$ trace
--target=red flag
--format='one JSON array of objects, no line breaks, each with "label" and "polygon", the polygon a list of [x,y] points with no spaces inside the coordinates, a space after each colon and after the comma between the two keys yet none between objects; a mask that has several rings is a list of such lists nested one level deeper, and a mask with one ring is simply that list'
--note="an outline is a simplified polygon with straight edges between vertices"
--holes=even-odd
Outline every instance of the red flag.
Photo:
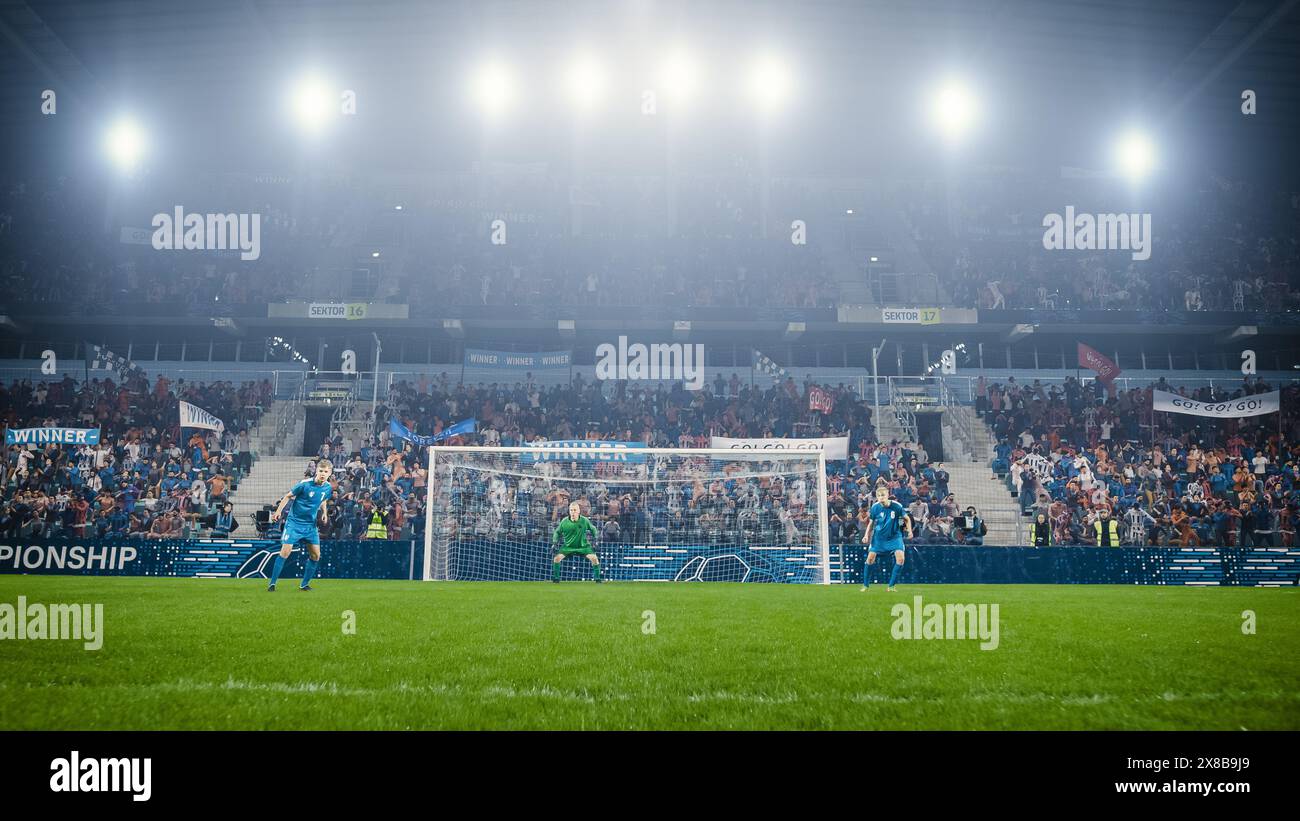
[{"label": "red flag", "polygon": [[824,413],[832,413],[834,404],[834,397],[830,392],[816,386],[809,388],[809,409],[813,411],[820,411]]},{"label": "red flag", "polygon": [[1121,372],[1120,368],[1111,360],[1091,347],[1081,342],[1077,344],[1078,367],[1087,368],[1097,373],[1097,379],[1103,383],[1108,384],[1116,378]]}]

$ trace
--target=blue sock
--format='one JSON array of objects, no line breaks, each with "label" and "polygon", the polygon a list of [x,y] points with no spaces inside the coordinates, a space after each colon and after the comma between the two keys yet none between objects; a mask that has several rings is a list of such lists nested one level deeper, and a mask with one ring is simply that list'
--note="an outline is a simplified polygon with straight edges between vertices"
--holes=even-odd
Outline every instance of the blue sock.
[{"label": "blue sock", "polygon": [[863,586],[869,587],[871,582],[870,577],[870,573],[872,565],[864,562],[863,573]]},{"label": "blue sock", "polygon": [[318,565],[318,561],[309,559],[305,563],[305,569],[300,587],[307,587],[314,576]]},{"label": "blue sock", "polygon": [[903,565],[896,562],[891,573],[889,584],[890,587],[896,586],[895,585],[902,569]]},{"label": "blue sock", "polygon": [[275,586],[277,583],[285,563],[285,557],[277,554],[274,563],[273,571],[270,579],[269,586]]}]

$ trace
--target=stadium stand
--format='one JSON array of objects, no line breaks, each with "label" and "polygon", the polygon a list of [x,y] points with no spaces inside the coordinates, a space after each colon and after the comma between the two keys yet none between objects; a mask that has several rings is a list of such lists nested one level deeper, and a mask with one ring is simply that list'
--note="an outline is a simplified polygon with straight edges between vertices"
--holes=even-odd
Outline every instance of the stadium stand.
[{"label": "stadium stand", "polygon": [[[1296,404],[1300,391],[1294,384],[1282,391],[1282,418],[1272,427],[1251,419],[1201,425],[1194,419],[1165,413],[1153,423],[1151,390],[1171,390],[1164,380],[1102,398],[1070,378],[1063,388],[989,384],[987,404],[981,411],[997,440],[992,468],[1002,478],[1026,517],[1042,514],[1051,525],[1050,544],[1096,544],[1095,523],[1103,511],[1123,523],[1121,543],[1136,545],[1180,545],[1292,546],[1300,498],[1300,450],[1296,446]],[[1273,390],[1265,381],[1247,379],[1239,389],[1228,392],[1207,387],[1188,392],[1184,387],[1175,393],[1205,402],[1224,401]]]},{"label": "stadium stand", "polygon": [[[119,384],[108,378],[79,382],[69,377],[50,384],[23,380],[0,386],[0,416],[8,427],[98,427],[102,433],[100,445],[7,446],[4,481],[0,489],[0,534],[8,538],[178,538],[210,533],[219,526],[229,532],[229,525],[217,520],[223,506],[230,501],[253,466],[249,437],[271,400],[269,382],[194,384],[162,377],[153,382],[134,374]],[[231,422],[223,433],[192,430],[182,438],[177,408],[180,401],[192,402]]]},{"label": "stadium stand", "polygon": [[[1187,353],[1178,342],[1140,337],[1133,320],[1197,324],[1196,314],[1240,314],[1242,326],[1264,317],[1286,329],[1297,315],[1300,195],[1210,178],[1161,203],[1160,258],[1138,264],[1127,254],[1046,252],[1038,216],[1070,201],[1083,211],[1115,200],[1117,182],[990,171],[951,184],[782,178],[762,197],[743,163],[724,173],[690,176],[675,193],[676,212],[637,205],[664,195],[662,181],[604,175],[571,180],[536,170],[431,176],[416,182],[342,176],[311,178],[306,198],[285,177],[195,173],[150,181],[152,201],[212,197],[259,204],[263,242],[259,256],[157,253],[149,246],[138,192],[116,202],[103,231],[105,191],[89,180],[37,179],[7,183],[0,209],[0,286],[21,297],[13,313],[171,318],[179,325],[152,335],[119,329],[114,344],[147,363],[151,378],[77,380],[65,367],[86,349],[65,337],[50,344],[66,361],[58,379],[25,365],[46,343],[7,342],[13,381],[0,391],[0,413],[9,427],[85,424],[103,428],[104,445],[69,450],[9,447],[0,499],[0,533],[9,536],[211,534],[223,500],[244,532],[266,533],[265,510],[320,457],[333,461],[341,495],[326,532],[340,538],[374,535],[376,513],[390,538],[417,537],[424,513],[418,450],[398,450],[386,432],[390,416],[424,436],[466,417],[479,419],[478,432],[458,442],[505,446],[557,439],[613,439],[666,447],[706,447],[712,437],[850,436],[853,459],[829,468],[832,539],[850,541],[859,533],[864,491],[883,480],[912,513],[918,544],[1030,544],[1041,513],[1053,544],[1095,544],[1093,524],[1103,509],[1124,522],[1124,543],[1292,540],[1296,510],[1296,387],[1285,389],[1282,419],[1272,427],[1150,418],[1151,387],[1214,400],[1267,390],[1266,382],[1231,376],[1238,347],[1217,340]],[[873,348],[828,336],[778,347],[791,376],[754,375],[752,334],[721,328],[714,337],[732,358],[712,363],[704,391],[592,378],[589,360],[523,382],[465,368],[464,350],[494,340],[402,341],[398,356],[339,384],[352,412],[335,415],[329,438],[301,446],[308,386],[325,387],[302,354],[357,346],[306,328],[300,338],[237,333],[241,343],[195,334],[189,318],[266,321],[268,308],[291,300],[403,305],[410,322],[522,316],[532,323],[501,346],[520,351],[559,347],[541,328],[559,318],[717,310],[709,319],[814,317],[839,332],[836,312],[908,305],[977,310],[970,325],[944,325],[929,342],[896,341],[897,357],[872,378]],[[1111,323],[1130,325],[1112,338],[1127,376],[1109,384],[1069,377],[1072,341]],[[1005,341],[1003,311],[1065,323],[1029,352]],[[653,531],[648,501],[635,499],[616,517],[594,496],[587,501],[599,519],[641,539]],[[225,420],[226,435],[182,433],[174,422],[178,401],[189,401]],[[935,378],[935,353],[974,333],[959,377]],[[1278,383],[1293,354],[1276,327],[1264,367]],[[784,233],[795,217],[836,226],[800,246]],[[512,240],[498,247],[479,241],[497,216],[511,223]],[[933,462],[917,425],[929,413],[941,418]],[[830,414],[807,410],[814,384],[834,396]],[[216,361],[260,364],[204,381]],[[1072,334],[1067,327],[1091,310],[1094,330]]]}]

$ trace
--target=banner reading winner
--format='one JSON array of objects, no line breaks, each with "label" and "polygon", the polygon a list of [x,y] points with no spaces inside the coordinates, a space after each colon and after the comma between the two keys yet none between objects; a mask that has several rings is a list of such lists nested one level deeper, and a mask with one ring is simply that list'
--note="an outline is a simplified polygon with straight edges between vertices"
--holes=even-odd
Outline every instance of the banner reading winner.
[{"label": "banner reading winner", "polygon": [[467,384],[496,382],[500,383],[531,382],[541,386],[553,386],[567,383],[572,365],[572,351],[520,352],[478,349],[465,349],[463,363],[463,381]]}]

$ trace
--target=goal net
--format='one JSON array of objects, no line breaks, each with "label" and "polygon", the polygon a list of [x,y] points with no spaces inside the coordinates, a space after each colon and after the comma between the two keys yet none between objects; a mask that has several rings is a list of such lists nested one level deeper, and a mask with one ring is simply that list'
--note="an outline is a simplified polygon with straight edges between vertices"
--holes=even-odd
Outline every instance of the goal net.
[{"label": "goal net", "polygon": [[[829,553],[823,450],[753,451],[586,446],[568,442],[560,446],[515,447],[430,447],[423,578],[435,580],[550,580],[554,530],[575,501],[600,534],[592,540],[605,579],[632,581],[706,581],[830,583],[840,572]],[[589,562],[571,557],[561,568],[565,580],[591,578]]]}]

